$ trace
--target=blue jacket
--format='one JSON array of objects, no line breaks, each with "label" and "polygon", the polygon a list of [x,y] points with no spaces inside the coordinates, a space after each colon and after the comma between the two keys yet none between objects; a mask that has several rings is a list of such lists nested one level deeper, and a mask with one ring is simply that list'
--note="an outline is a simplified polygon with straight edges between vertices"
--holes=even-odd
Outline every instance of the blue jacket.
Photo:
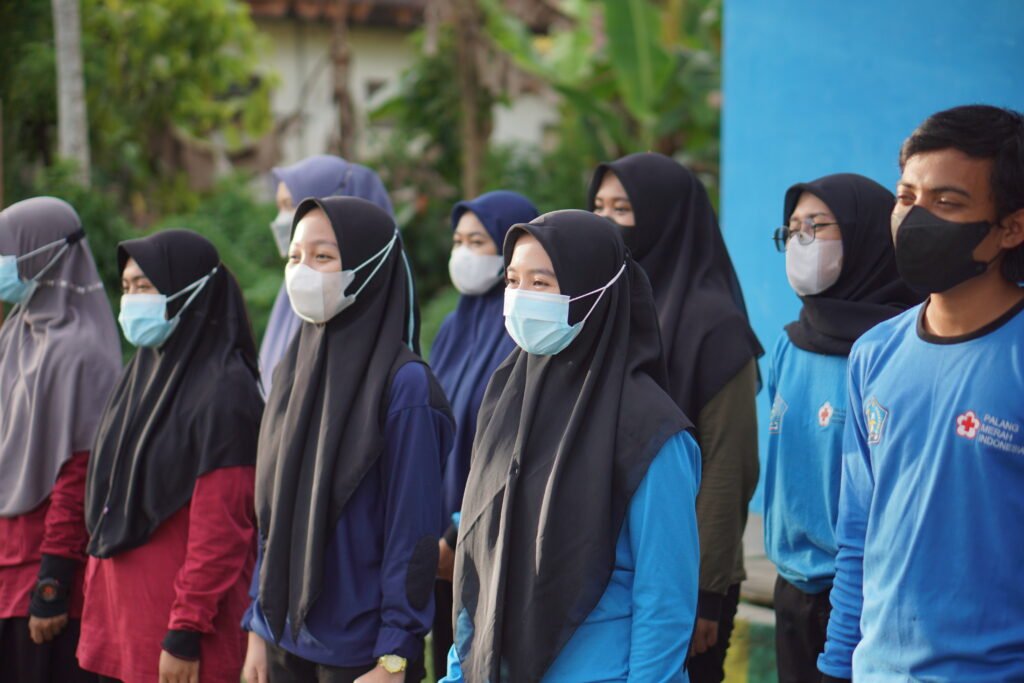
[{"label": "blue jacket", "polygon": [[[688,677],[683,669],[696,616],[699,558],[695,502],[700,480],[700,451],[692,436],[684,431],[668,440],[654,460],[630,504],[616,547],[615,567],[603,597],[580,626],[542,679],[548,683],[634,682],[639,683],[687,683]],[[441,683],[461,683],[463,679],[456,651],[460,632],[456,624],[456,645],[450,650],[448,675]]]},{"label": "blue jacket", "polygon": [[[371,665],[380,655],[395,654],[414,661],[423,655],[423,639],[433,623],[433,597],[423,602],[409,593],[413,577],[419,577],[432,587],[436,569],[436,540],[443,526],[441,507],[441,476],[444,459],[451,447],[453,427],[449,418],[429,405],[428,370],[420,363],[407,363],[394,376],[386,421],[384,452],[347,503],[327,550],[322,593],[314,604],[296,642],[288,625],[278,646],[310,662],[341,667]],[[271,641],[271,631],[256,600],[261,557],[259,556],[250,591],[253,601],[243,620],[243,627]],[[428,549],[421,542],[428,536],[432,542]]]},{"label": "blue jacket", "polygon": [[1024,498],[1024,305],[1024,301],[1004,317],[975,334],[957,339],[931,337],[920,324],[921,305],[872,329],[856,343],[850,357],[849,392],[850,413],[844,439],[844,457],[837,536],[839,547],[826,649],[819,659],[819,669],[832,676],[871,681],[939,680],[973,682],[1024,680]]},{"label": "blue jacket", "polygon": [[765,548],[768,556],[784,579],[806,593],[818,593],[832,586],[837,549],[835,527],[838,509],[842,454],[842,436],[847,417],[847,358],[810,352],[797,347],[784,334],[776,344],[772,354],[768,383],[768,393],[772,408],[769,419],[764,485]]}]

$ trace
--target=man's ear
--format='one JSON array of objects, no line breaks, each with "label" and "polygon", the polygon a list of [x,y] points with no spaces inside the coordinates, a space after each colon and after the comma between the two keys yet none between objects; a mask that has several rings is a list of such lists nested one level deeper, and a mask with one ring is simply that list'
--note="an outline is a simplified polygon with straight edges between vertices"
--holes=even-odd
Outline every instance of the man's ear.
[{"label": "man's ear", "polygon": [[1022,208],[1004,218],[999,224],[1002,229],[1001,233],[1000,246],[1004,249],[1011,250],[1019,246],[1024,243],[1024,208]]}]

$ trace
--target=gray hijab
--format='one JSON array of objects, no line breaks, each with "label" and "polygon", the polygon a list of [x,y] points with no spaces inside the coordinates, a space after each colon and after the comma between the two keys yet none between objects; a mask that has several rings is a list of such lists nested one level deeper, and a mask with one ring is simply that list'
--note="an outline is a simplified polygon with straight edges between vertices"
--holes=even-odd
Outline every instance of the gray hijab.
[{"label": "gray hijab", "polygon": [[[26,303],[9,310],[0,330],[0,517],[14,517],[33,510],[50,495],[62,465],[76,452],[90,450],[101,414],[120,371],[120,345],[114,319],[91,253],[84,239],[78,239],[81,229],[80,218],[69,204],[53,197],[37,197],[18,202],[0,212],[0,255],[24,255],[48,244],[65,240],[68,246],[41,278],[39,286]],[[19,273],[24,280],[34,277],[62,250],[59,246],[19,263]]]}]

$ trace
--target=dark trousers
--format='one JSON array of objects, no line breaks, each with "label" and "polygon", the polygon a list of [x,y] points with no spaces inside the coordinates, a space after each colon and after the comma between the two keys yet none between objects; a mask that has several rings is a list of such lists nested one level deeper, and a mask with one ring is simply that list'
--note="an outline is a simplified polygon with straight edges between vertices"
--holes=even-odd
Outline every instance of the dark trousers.
[{"label": "dark trousers", "polygon": [[445,677],[447,657],[454,641],[452,616],[453,610],[453,584],[439,579],[435,584],[435,601],[436,609],[432,632],[432,646],[435,677],[439,680]]},{"label": "dark trousers", "polygon": [[692,657],[688,661],[687,666],[691,683],[721,683],[725,677],[724,665],[738,607],[740,592],[740,584],[736,583],[729,588],[723,602],[717,642],[715,646],[703,653]]},{"label": "dark trousers", "polygon": [[779,683],[796,683],[822,680],[817,667],[817,657],[824,649],[831,608],[829,599],[830,589],[816,594],[805,593],[779,576],[774,587],[774,608],[776,616],[775,640],[778,677]]},{"label": "dark trousers", "polygon": [[75,654],[80,634],[80,620],[70,620],[64,630],[52,641],[39,645],[32,642],[30,637],[27,617],[0,619],[0,683],[97,683],[97,675],[80,669]]},{"label": "dark trousers", "polygon": [[[269,683],[352,683],[359,677],[375,668],[376,662],[358,667],[336,667],[314,663],[297,656],[268,641],[266,645]],[[425,676],[424,663],[422,659],[415,662],[409,662],[405,680],[412,683],[421,681]]]}]

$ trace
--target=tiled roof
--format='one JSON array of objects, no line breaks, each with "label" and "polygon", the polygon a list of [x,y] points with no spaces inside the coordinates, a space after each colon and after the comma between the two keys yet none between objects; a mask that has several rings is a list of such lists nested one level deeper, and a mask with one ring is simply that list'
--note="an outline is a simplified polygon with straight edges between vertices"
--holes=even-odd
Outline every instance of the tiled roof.
[{"label": "tiled roof", "polygon": [[[354,23],[404,27],[416,26],[423,22],[424,13],[428,0],[348,0],[347,4],[350,21]],[[342,3],[338,0],[247,0],[253,17],[270,19],[281,18],[296,18],[309,21],[331,21],[338,17]]]}]

